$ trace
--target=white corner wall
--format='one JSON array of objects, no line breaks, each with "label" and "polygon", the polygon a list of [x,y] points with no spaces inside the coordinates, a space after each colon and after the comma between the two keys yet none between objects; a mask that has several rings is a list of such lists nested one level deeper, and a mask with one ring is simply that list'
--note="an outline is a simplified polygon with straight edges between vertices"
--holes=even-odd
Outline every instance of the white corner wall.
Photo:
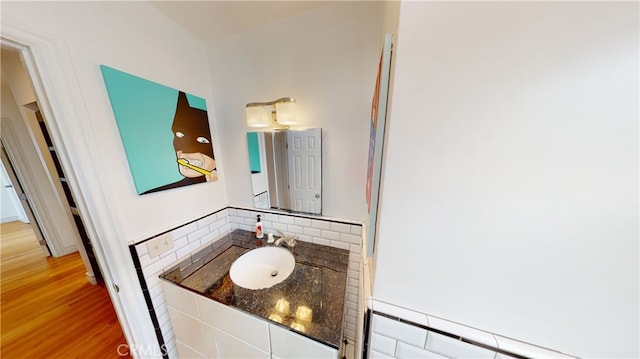
[{"label": "white corner wall", "polygon": [[[154,7],[143,2],[3,2],[2,17],[27,26],[36,32],[63,39],[73,71],[65,79],[79,88],[78,98],[73,98],[82,117],[66,124],[71,136],[64,138],[77,162],[75,168],[86,188],[102,194],[103,200],[88,198],[97,213],[113,217],[118,226],[117,231],[121,238],[108,240],[119,240],[125,243],[144,239],[224,207],[228,204],[225,185],[228,176],[224,168],[225,156],[219,144],[219,134],[214,120],[215,108],[211,95],[206,45],[177,25]],[[101,63],[155,82],[206,98],[213,138],[213,144],[220,175],[219,181],[140,196],[136,193],[126,157],[99,67]],[[90,168],[100,174],[95,177]],[[70,119],[57,119],[63,123]]]},{"label": "white corner wall", "polygon": [[[10,30],[25,38],[33,39],[42,55],[38,58],[48,71],[40,75],[54,81],[57,112],[68,116],[58,116],[55,121],[63,137],[64,148],[73,164],[73,172],[84,198],[85,213],[89,213],[98,237],[97,249],[102,249],[108,263],[105,276],[111,297],[132,350],[144,350],[145,357],[160,357],[160,349],[127,245],[155,235],[226,207],[228,203],[225,186],[228,176],[224,168],[225,155],[221,149],[215,118],[215,107],[212,99],[206,45],[180,27],[146,2],[2,2],[2,31]],[[219,177],[217,182],[201,184],[140,196],[136,194],[125,154],[99,67],[101,63],[158,83],[206,98]],[[112,290],[114,283],[120,288],[119,292]]]},{"label": "white corner wall", "polygon": [[402,2],[400,14],[393,95],[388,132],[374,286],[374,299],[581,357],[639,357],[639,339],[638,119],[639,77],[638,3],[577,2],[494,2],[490,3]]},{"label": "white corner wall", "polygon": [[343,2],[326,6],[209,44],[209,54],[216,111],[220,129],[224,136],[221,143],[225,156],[226,172],[233,180],[227,183],[230,205],[253,207],[247,144],[245,133],[252,130],[246,126],[244,110],[246,103],[272,100],[286,96],[295,97],[300,125],[304,127],[322,127],[323,133],[323,215],[361,221],[366,217],[366,203],[364,193],[368,148],[371,103],[383,38],[381,34],[383,2]]}]

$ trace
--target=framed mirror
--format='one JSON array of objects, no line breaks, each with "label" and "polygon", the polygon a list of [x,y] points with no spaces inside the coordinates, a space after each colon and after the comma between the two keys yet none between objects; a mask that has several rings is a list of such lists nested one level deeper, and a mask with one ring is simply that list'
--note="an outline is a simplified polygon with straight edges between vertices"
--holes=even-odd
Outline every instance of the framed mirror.
[{"label": "framed mirror", "polygon": [[292,130],[268,132],[247,132],[247,138],[252,185],[252,191],[255,207],[261,209],[276,209],[318,215],[322,215],[322,137],[320,128],[303,130]]}]

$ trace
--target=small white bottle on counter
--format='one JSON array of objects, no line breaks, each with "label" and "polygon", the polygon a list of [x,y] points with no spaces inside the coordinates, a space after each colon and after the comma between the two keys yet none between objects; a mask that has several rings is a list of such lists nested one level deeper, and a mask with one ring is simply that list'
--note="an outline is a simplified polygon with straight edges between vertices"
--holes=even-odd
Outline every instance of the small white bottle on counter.
[{"label": "small white bottle on counter", "polygon": [[261,216],[259,215],[257,216],[256,231],[256,238],[258,238],[260,239],[264,237],[263,226],[261,220]]}]

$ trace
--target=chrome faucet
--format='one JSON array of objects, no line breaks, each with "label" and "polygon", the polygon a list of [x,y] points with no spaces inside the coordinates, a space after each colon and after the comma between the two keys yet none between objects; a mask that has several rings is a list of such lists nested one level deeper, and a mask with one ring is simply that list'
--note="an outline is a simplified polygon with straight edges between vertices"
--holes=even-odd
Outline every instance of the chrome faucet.
[{"label": "chrome faucet", "polygon": [[277,246],[282,245],[291,248],[295,247],[297,238],[297,236],[291,235],[293,236],[288,236],[279,231],[277,232],[280,237],[275,241],[274,245]]}]

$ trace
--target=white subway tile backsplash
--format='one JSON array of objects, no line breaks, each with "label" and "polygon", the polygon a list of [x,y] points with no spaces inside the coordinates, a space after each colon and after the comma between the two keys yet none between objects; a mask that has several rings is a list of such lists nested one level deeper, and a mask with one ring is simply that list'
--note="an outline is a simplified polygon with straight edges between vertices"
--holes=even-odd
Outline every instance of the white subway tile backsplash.
[{"label": "white subway tile backsplash", "polygon": [[311,222],[311,227],[313,228],[317,228],[323,230],[329,230],[331,229],[331,225],[330,222],[322,220],[318,220],[314,219]]},{"label": "white subway tile backsplash", "polygon": [[197,221],[197,227],[200,228],[206,227],[217,220],[217,216],[216,214],[212,214]]},{"label": "white subway tile backsplash", "polygon": [[350,233],[351,231],[351,225],[342,223],[331,222],[331,230],[337,232],[346,233]]},{"label": "white subway tile backsplash", "polygon": [[397,346],[397,350],[395,354],[395,358],[400,359],[420,359],[425,358],[430,359],[434,359],[447,358],[440,355],[423,349],[412,346],[402,342],[399,342]]},{"label": "white subway tile backsplash", "polygon": [[286,215],[279,215],[279,222],[285,224],[295,224],[294,217]]},{"label": "white subway tile backsplash", "polygon": [[358,280],[350,277],[347,277],[347,286],[358,287]]},{"label": "white subway tile backsplash", "polygon": [[320,237],[322,236],[322,232],[321,230],[317,228],[305,227],[304,230],[304,234],[315,237]]},{"label": "white subway tile backsplash", "polygon": [[298,217],[294,217],[294,223],[297,225],[305,227],[311,227],[311,219],[307,218]]},{"label": "white subway tile backsplash", "polygon": [[209,225],[210,230],[218,230],[224,226],[225,225],[229,223],[229,222],[228,218],[222,218],[224,219],[219,219]]},{"label": "white subway tile backsplash", "polygon": [[357,280],[359,277],[359,275],[358,271],[351,269],[349,269],[347,274],[349,278],[353,278]]},{"label": "white subway tile backsplash", "polygon": [[429,332],[425,349],[429,351],[446,357],[457,358],[482,358],[493,359],[495,355],[495,352],[452,338],[433,332]]},{"label": "white subway tile backsplash", "polygon": [[159,284],[160,282],[160,280],[158,276],[160,273],[159,271],[155,276],[151,276],[151,277],[147,279],[147,285],[151,287]]},{"label": "white subway tile backsplash", "polygon": [[150,263],[145,267],[142,268],[146,276],[151,276],[160,274],[162,269],[171,265],[177,262],[178,260],[175,253],[171,253],[165,257],[158,260],[154,262]]},{"label": "white subway tile backsplash", "polygon": [[368,353],[371,354],[368,356],[372,359],[391,359],[394,357],[372,350]]},{"label": "white subway tile backsplash", "polygon": [[344,326],[344,336],[350,339],[351,344],[352,343],[354,342],[354,338],[350,338],[346,333],[351,332],[356,332],[357,328],[356,330],[357,326],[356,325],[350,322],[347,322]]},{"label": "white subway tile backsplash", "polygon": [[158,323],[161,325],[163,325],[168,322],[170,321],[169,314],[168,316],[168,311],[163,311],[165,312],[159,313],[157,315]]},{"label": "white subway tile backsplash", "polygon": [[181,259],[194,252],[198,250],[202,245],[200,241],[196,239],[196,241],[190,243],[186,246],[185,247],[178,250],[175,254],[177,255],[178,259]]},{"label": "white subway tile backsplash", "polygon": [[360,271],[360,267],[358,262],[354,261],[350,261],[349,264],[349,269],[351,269],[359,273]]},{"label": "white subway tile backsplash", "polygon": [[138,257],[142,257],[144,255],[149,253],[147,245],[138,245],[136,248],[136,249],[138,256]]},{"label": "white subway tile backsplash", "polygon": [[[147,254],[141,255],[140,254],[139,258],[141,265],[142,269],[143,268],[158,260],[160,258],[158,257],[154,257],[153,259],[149,256],[148,252]],[[146,249],[146,246],[142,246],[140,247],[145,247]]]},{"label": "white subway tile backsplash", "polygon": [[218,219],[222,218],[226,218],[228,217],[230,213],[229,214],[229,209],[224,209],[216,213]]},{"label": "white subway tile backsplash", "polygon": [[233,228],[232,227],[230,223],[225,223],[227,224],[222,225],[219,229],[221,235],[223,235],[227,234],[232,231]]},{"label": "white subway tile backsplash", "polygon": [[204,245],[209,244],[213,242],[220,237],[220,235],[219,230],[216,229],[211,231],[210,227],[209,226],[210,233],[206,234],[200,239],[202,244]]},{"label": "white subway tile backsplash", "polygon": [[272,222],[278,222],[279,220],[279,216],[274,214],[269,213],[265,213],[264,218],[264,220]]},{"label": "white subway tile backsplash", "polygon": [[378,352],[392,356],[395,356],[396,349],[396,345],[397,341],[396,340],[379,334],[374,332],[371,336],[371,349]]},{"label": "white subway tile backsplash", "polygon": [[174,251],[186,246],[189,242],[188,241],[187,236],[184,236],[174,240],[174,247],[173,249]]},{"label": "white subway tile backsplash", "polygon": [[574,357],[563,353],[544,348],[498,335],[494,335],[497,341],[499,348],[512,353],[532,358],[574,358]]},{"label": "white subway tile backsplash", "polygon": [[361,242],[361,236],[343,233],[341,233],[340,236],[340,238],[342,241],[354,244],[358,244],[358,246]]},{"label": "white subway tile backsplash", "polygon": [[190,243],[199,239],[209,233],[209,228],[207,227],[203,227],[205,228],[201,228],[187,235],[187,238],[189,242]]},{"label": "white subway tile backsplash", "polygon": [[171,325],[170,320],[160,323],[159,322],[160,328],[164,338],[170,338],[174,337],[173,329]]},{"label": "white subway tile backsplash", "polygon": [[340,233],[333,231],[322,230],[322,237],[326,239],[333,240],[340,240]]},{"label": "white subway tile backsplash", "polygon": [[497,343],[495,338],[492,334],[463,325],[436,317],[428,315],[428,323],[431,328],[437,329],[463,337],[476,342],[494,347],[497,347]]},{"label": "white subway tile backsplash", "polygon": [[[290,224],[286,227],[288,227],[287,231],[294,234],[304,234],[304,227],[296,225]],[[290,233],[285,233],[288,234]]]},{"label": "white subway tile backsplash", "polygon": [[263,216],[264,214],[259,212],[251,211],[240,211],[239,210],[238,215],[246,218],[255,220],[257,219],[257,215],[259,215]]},{"label": "white subway tile backsplash", "polygon": [[377,315],[373,315],[373,332],[390,337],[394,338],[417,347],[424,347],[427,338],[427,334],[426,330]]},{"label": "white subway tile backsplash", "polygon": [[348,250],[350,249],[350,245],[347,243],[335,240],[331,240],[331,246],[334,247],[346,250]]},{"label": "white subway tile backsplash", "polygon": [[349,293],[347,293],[347,298],[348,302],[358,303],[357,302],[357,294]]},{"label": "white subway tile backsplash", "polygon": [[159,285],[153,285],[155,286],[148,287],[149,295],[153,298],[159,295],[162,295],[163,293],[163,289],[161,283],[157,284]]},{"label": "white subway tile backsplash", "polygon": [[286,224],[280,223],[275,223],[274,221],[273,225],[273,229],[277,231],[285,232],[288,230],[288,226]]},{"label": "white subway tile backsplash", "polygon": [[173,237],[174,241],[175,240],[186,235],[195,231],[198,227],[196,222],[193,222],[188,224],[181,227],[175,229],[170,232]]},{"label": "white subway tile backsplash", "polygon": [[426,314],[414,311],[404,308],[393,305],[380,301],[374,299],[372,302],[372,306],[374,310],[380,312],[409,321],[422,325],[426,326],[430,326],[427,315]]},{"label": "white subway tile backsplash", "polygon": [[[160,295],[152,296],[151,295],[152,300],[156,306],[156,307],[164,310],[165,308],[166,310],[166,300],[164,295],[162,294],[158,294]],[[162,284],[158,282],[156,286],[160,286]]]},{"label": "white subway tile backsplash", "polygon": [[352,225],[350,226],[351,230],[351,234],[361,236],[362,234],[362,226],[360,225]]}]

